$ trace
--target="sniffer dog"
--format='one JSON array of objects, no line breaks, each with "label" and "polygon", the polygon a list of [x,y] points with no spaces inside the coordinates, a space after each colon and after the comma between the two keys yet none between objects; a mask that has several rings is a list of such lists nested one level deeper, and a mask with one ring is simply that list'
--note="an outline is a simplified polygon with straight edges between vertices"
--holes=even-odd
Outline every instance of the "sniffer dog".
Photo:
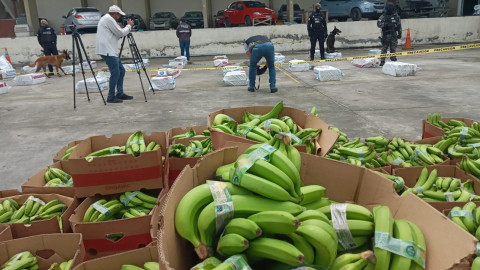
[{"label": "sniffer dog", "polygon": [[335,46],[334,48],[335,41],[335,37],[336,35],[340,35],[341,31],[335,26],[333,31],[331,31],[327,38],[326,42],[327,44],[327,50],[326,48],[327,53],[334,53],[335,51]]},{"label": "sniffer dog", "polygon": [[[52,65],[56,67],[56,70],[59,77],[61,77],[60,72],[59,74],[59,69],[65,74],[63,75],[67,75],[65,71],[62,69],[61,65],[64,60],[69,60],[71,59],[67,51],[65,50],[59,55],[44,56],[37,59],[34,64],[25,63],[30,67],[35,67],[36,65],[37,69],[36,72],[38,72],[43,68],[44,71],[48,70],[46,69],[47,65]],[[50,77],[49,75],[46,71],[46,75],[49,79]]]}]

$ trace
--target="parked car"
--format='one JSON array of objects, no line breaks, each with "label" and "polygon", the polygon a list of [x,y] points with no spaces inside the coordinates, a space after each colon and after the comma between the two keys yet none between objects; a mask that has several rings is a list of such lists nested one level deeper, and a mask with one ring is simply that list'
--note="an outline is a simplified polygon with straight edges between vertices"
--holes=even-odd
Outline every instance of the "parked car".
[{"label": "parked car", "polygon": [[150,20],[150,29],[155,30],[167,30],[172,28],[176,29],[179,25],[179,21],[175,14],[171,12],[159,12],[154,14],[152,18]]},{"label": "parked car", "polygon": [[271,20],[275,23],[277,16],[273,10],[266,7],[264,3],[257,1],[238,1],[230,4],[228,8],[224,12],[225,23],[226,27],[230,27],[233,25],[245,24],[247,26],[251,26],[254,20],[257,21],[264,21]]},{"label": "parked car", "polygon": [[[97,8],[91,7],[75,7],[70,10],[66,16],[62,16],[65,20],[64,25],[71,25],[75,24],[77,29],[81,33],[96,33],[98,23],[102,16],[101,12]],[[71,35],[72,31],[70,27],[65,27],[65,32]]]},{"label": "parked car", "polygon": [[204,24],[203,13],[198,11],[195,11],[191,12],[186,12],[183,17],[185,18],[186,23],[190,25],[192,29],[193,28],[204,28]]},{"label": "parked car", "polygon": [[[298,23],[302,23],[302,15],[304,11],[303,8],[302,10],[298,4],[294,4],[294,21],[296,21]],[[278,19],[287,21],[288,20],[287,7],[285,4],[283,4],[280,9],[278,13]]]},{"label": "parked car", "polygon": [[128,23],[126,23],[128,19],[132,19],[134,23],[134,28],[132,29],[139,30],[147,30],[146,24],[142,17],[138,14],[126,14],[126,15],[121,17],[119,20],[122,24],[122,25],[126,25]]},{"label": "parked car", "polygon": [[224,12],[224,10],[220,10],[222,11],[218,11],[216,15],[214,15],[215,21],[215,28],[218,28],[225,27]]},{"label": "parked car", "polygon": [[359,21],[363,18],[373,19],[377,19],[383,14],[385,6],[384,2],[376,0],[321,0],[322,10],[327,10],[329,19],[335,18],[341,21],[345,21],[349,18],[352,18],[353,21]]}]

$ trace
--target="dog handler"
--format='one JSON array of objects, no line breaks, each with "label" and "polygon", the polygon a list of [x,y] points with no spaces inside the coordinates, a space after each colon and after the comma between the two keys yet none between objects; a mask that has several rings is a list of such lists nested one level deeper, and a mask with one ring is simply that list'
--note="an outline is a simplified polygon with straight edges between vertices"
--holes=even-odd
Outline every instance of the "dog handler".
[{"label": "dog handler", "polygon": [[324,51],[325,51],[324,45],[327,34],[327,29],[326,20],[324,16],[321,12],[321,4],[317,3],[315,6],[315,11],[310,17],[307,24],[307,28],[311,43],[310,60],[313,61],[314,59],[316,45],[317,39],[320,44],[320,50],[321,60],[325,59]]},{"label": "dog handler", "polygon": [[[271,41],[265,36],[257,35],[259,36],[253,36],[249,38],[245,41],[244,46],[247,56],[250,58],[249,75],[250,84],[248,90],[250,92],[255,92],[255,86],[256,74],[261,75],[265,73],[268,66],[269,72],[269,81],[270,85],[271,93],[275,93],[279,90],[276,87],[276,81],[275,58],[275,52],[274,47]],[[265,66],[261,69],[257,64],[264,56],[267,62]]]},{"label": "dog handler", "polygon": [[[58,55],[58,52],[56,44],[57,44],[57,36],[55,30],[49,26],[47,20],[43,19],[41,21],[41,26],[38,31],[37,34],[37,38],[40,45],[43,49],[44,55],[47,56],[54,55]],[[49,73],[50,71],[49,76],[54,74],[53,73],[53,67],[52,65],[48,65]]]},{"label": "dog handler", "polygon": [[[111,74],[109,85],[109,91],[107,101],[109,103],[121,103],[125,100],[129,100],[133,99],[133,96],[126,95],[123,91],[123,83],[125,74],[125,70],[119,57],[118,40],[129,34],[134,23],[130,18],[127,22],[127,25],[122,29],[117,23],[118,19],[125,14],[118,6],[114,5],[109,8],[108,13],[100,19],[97,30],[96,41],[96,54],[100,55],[107,65]],[[117,93],[115,96],[115,86],[117,89]]]},{"label": "dog handler", "polygon": [[[387,52],[390,47],[390,53],[395,53],[398,43],[398,39],[401,39],[402,35],[402,30],[400,17],[398,15],[395,11],[394,3],[389,2],[386,4],[385,13],[377,20],[377,25],[382,31],[382,38],[381,36],[382,48],[381,53],[383,54],[387,53]],[[382,56],[380,66],[383,66],[385,63],[385,57]],[[390,61],[397,61],[396,56],[392,56]]]}]

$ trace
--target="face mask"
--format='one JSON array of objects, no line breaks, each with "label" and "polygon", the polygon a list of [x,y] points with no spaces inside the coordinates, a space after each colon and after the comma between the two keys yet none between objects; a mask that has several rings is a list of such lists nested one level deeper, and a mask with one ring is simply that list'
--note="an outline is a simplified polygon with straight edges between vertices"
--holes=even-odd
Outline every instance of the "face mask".
[{"label": "face mask", "polygon": [[316,9],[316,13],[320,13],[320,10],[322,9],[318,8]]}]

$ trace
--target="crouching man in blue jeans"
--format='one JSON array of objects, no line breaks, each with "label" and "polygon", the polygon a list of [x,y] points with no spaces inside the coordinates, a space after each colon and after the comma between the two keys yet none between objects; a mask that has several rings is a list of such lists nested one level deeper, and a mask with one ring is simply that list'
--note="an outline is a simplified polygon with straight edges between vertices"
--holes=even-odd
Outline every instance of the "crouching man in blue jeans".
[{"label": "crouching man in blue jeans", "polygon": [[[118,40],[130,33],[131,29],[134,24],[132,20],[128,20],[126,25],[123,29],[117,24],[117,20],[123,15],[126,15],[118,6],[114,5],[109,8],[108,13],[100,19],[97,30],[96,43],[96,54],[100,55],[107,65],[111,74],[109,85],[109,91],[107,101],[109,103],[121,103],[125,100],[130,100],[134,97],[124,94],[123,89],[123,83],[125,74],[125,70],[119,57]],[[117,93],[115,96],[115,88],[117,88]]]},{"label": "crouching man in blue jeans", "polygon": [[[277,92],[276,83],[275,58],[275,52],[274,47],[271,41],[265,36],[258,35],[260,36],[253,36],[246,40],[244,46],[246,53],[250,59],[249,74],[250,85],[248,89],[249,92],[255,92],[255,86],[256,74],[261,75],[265,73],[268,66],[269,72],[269,81],[270,85],[271,93]],[[257,65],[258,63],[264,56],[267,62],[265,67],[261,68]]]}]

